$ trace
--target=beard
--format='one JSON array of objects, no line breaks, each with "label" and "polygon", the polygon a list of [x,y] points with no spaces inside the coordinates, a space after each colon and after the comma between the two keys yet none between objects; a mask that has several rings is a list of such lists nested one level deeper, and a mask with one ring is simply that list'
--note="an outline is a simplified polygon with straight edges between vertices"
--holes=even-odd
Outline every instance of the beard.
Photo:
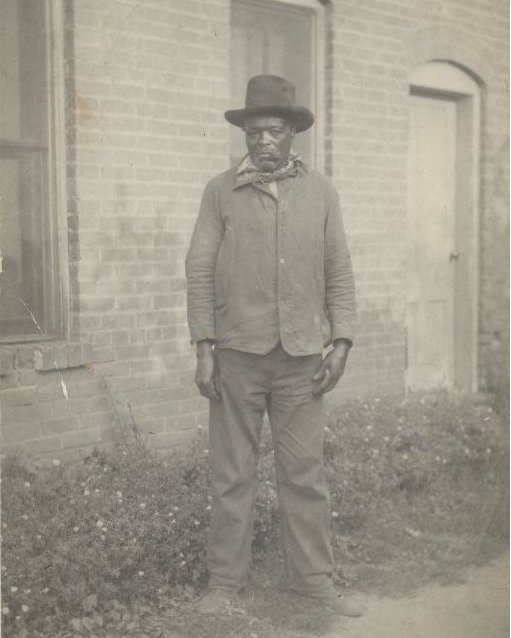
[{"label": "beard", "polygon": [[252,157],[252,161],[259,171],[266,173],[270,173],[275,171],[285,165],[286,161],[277,153],[266,152],[264,153],[256,154]]}]

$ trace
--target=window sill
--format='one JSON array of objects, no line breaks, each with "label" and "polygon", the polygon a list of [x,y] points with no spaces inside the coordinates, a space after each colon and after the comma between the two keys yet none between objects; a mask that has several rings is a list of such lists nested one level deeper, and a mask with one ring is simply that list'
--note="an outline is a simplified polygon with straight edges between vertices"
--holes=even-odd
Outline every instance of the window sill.
[{"label": "window sill", "polygon": [[18,369],[32,369],[39,372],[45,372],[55,370],[62,370],[84,366],[91,362],[91,345],[78,342],[52,341],[51,342],[27,343],[22,343],[0,346],[0,375],[5,376]]}]

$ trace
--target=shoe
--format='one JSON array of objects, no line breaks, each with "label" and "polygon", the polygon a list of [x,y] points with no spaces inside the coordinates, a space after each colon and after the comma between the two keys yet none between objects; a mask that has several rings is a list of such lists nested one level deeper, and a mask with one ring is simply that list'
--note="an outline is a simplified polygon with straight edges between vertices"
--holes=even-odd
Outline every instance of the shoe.
[{"label": "shoe", "polygon": [[243,602],[239,595],[233,591],[221,589],[210,589],[198,603],[197,608],[198,613],[206,615],[243,615],[246,613]]},{"label": "shoe", "polygon": [[337,593],[333,587],[326,590],[315,593],[309,593],[295,592],[302,596],[318,601],[326,610],[334,614],[350,617],[359,617],[363,615],[365,609],[356,600],[344,597],[342,594]]}]

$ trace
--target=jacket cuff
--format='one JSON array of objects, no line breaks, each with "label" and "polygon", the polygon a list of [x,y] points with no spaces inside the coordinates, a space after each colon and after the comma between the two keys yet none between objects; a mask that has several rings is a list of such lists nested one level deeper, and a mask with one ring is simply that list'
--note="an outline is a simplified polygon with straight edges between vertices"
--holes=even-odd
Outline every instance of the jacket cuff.
[{"label": "jacket cuff", "polygon": [[346,326],[334,326],[332,330],[332,343],[338,339],[343,339],[350,342],[352,346],[354,342],[354,334],[352,329],[350,329]]}]

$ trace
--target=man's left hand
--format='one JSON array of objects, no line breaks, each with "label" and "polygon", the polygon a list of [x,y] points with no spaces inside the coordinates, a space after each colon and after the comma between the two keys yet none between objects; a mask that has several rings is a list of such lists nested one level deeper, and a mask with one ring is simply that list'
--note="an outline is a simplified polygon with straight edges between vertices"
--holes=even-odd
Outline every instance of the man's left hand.
[{"label": "man's left hand", "polygon": [[312,380],[317,384],[312,393],[316,395],[324,394],[332,390],[336,385],[343,374],[345,369],[351,344],[343,339],[334,343],[333,349],[327,354],[318,370]]}]

